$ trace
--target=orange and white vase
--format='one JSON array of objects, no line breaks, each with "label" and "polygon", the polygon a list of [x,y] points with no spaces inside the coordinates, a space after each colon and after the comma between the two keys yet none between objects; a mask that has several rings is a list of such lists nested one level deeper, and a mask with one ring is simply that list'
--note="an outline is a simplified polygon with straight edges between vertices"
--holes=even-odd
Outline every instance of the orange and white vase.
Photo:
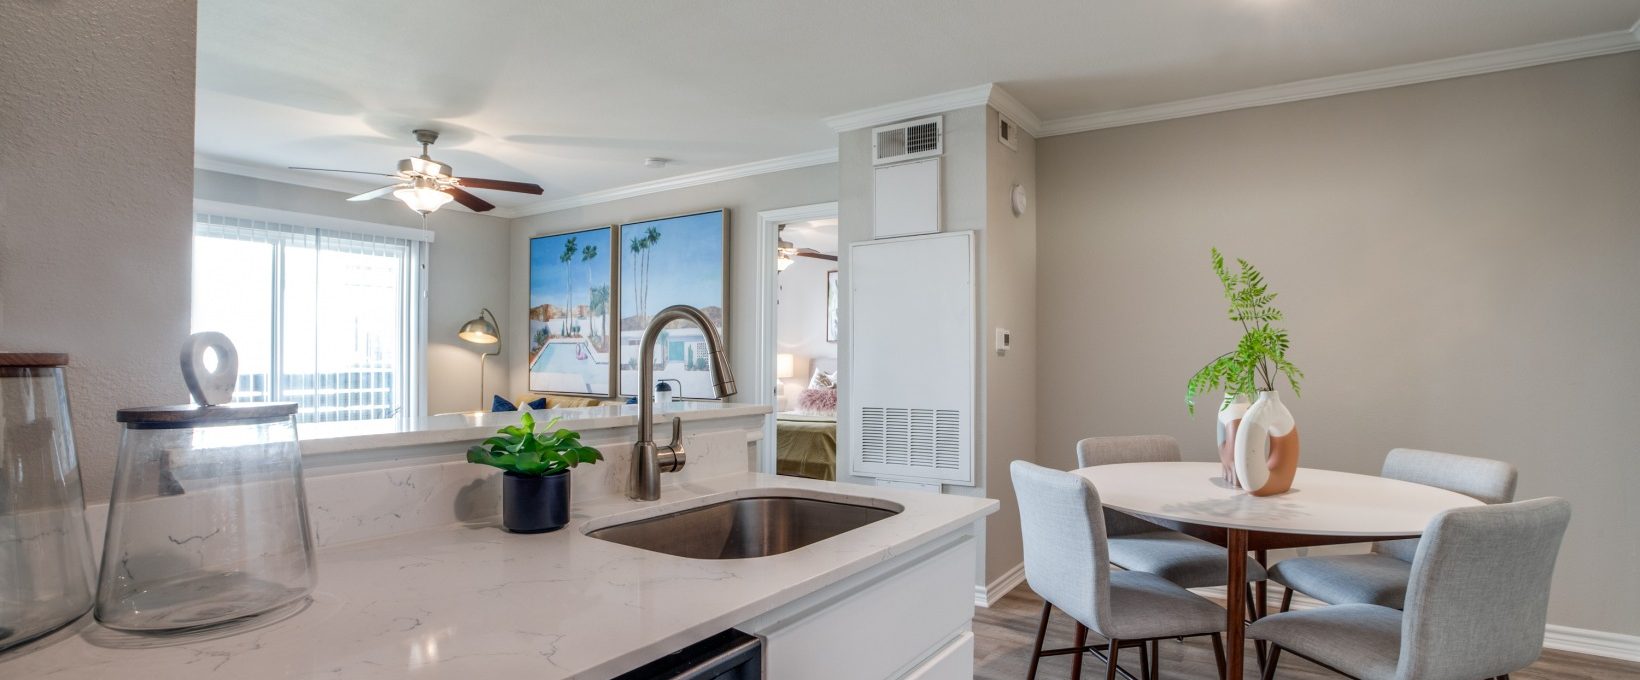
[{"label": "orange and white vase", "polygon": [[1240,487],[1235,470],[1235,450],[1236,432],[1250,405],[1245,395],[1226,395],[1217,416],[1217,441],[1219,457],[1221,463],[1224,482],[1232,487]]},{"label": "orange and white vase", "polygon": [[1269,496],[1287,492],[1291,487],[1298,467],[1299,441],[1296,422],[1275,391],[1260,391],[1257,400],[1247,410],[1235,432],[1234,460],[1235,472],[1241,486],[1254,496]]}]

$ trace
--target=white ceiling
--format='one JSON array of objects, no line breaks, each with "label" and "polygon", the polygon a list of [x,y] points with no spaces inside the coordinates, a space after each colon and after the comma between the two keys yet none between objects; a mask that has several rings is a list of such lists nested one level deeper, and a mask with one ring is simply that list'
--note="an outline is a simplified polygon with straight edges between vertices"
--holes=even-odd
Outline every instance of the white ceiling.
[{"label": "white ceiling", "polygon": [[834,255],[838,254],[839,237],[837,228],[838,222],[835,218],[795,222],[782,225],[781,238],[790,242],[797,248],[808,248],[822,253]]},{"label": "white ceiling", "polygon": [[[445,134],[433,153],[462,175],[539,182],[545,197],[480,192],[497,205],[513,206],[834,147],[836,136],[821,120],[829,116],[995,81],[1045,121],[1628,29],[1640,15],[1640,0],[1039,0],[895,0],[742,0],[706,2],[489,0],[478,4],[417,0],[200,2],[196,151],[205,158],[271,168],[300,165],[386,171],[415,149],[409,130],[428,125]],[[661,170],[642,167],[650,155],[674,160]]]}]

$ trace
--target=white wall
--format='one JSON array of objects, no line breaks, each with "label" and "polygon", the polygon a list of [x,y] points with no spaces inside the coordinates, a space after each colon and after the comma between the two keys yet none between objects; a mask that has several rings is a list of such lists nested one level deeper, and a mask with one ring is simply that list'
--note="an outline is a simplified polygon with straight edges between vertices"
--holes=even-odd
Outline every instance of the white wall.
[{"label": "white wall", "polygon": [[1182,399],[1188,376],[1237,339],[1207,261],[1214,244],[1261,267],[1287,316],[1294,362],[1307,373],[1302,398],[1287,398],[1303,434],[1303,466],[1374,474],[1391,447],[1418,447],[1507,460],[1520,468],[1519,497],[1565,496],[1575,508],[1554,581],[1549,620],[1557,624],[1640,635],[1640,500],[1640,420],[1634,414],[1640,364],[1640,52],[1047,139],[1039,143],[1040,210],[1039,273],[1039,364],[1043,463],[1071,467],[1073,443],[1081,436],[1162,433],[1179,437],[1189,459],[1212,460],[1212,411],[1187,417]]},{"label": "white wall", "polygon": [[[458,340],[456,330],[486,306],[500,318],[508,302],[505,273],[508,220],[447,208],[430,215],[426,225],[436,236],[429,248],[427,349],[428,413],[488,409],[488,394],[479,402],[478,352],[494,349]],[[396,200],[347,202],[348,194],[198,169],[194,175],[194,194],[196,198],[415,228],[423,226],[421,217]],[[506,356],[519,349],[504,342],[501,355],[489,358],[486,369],[485,392],[513,397],[506,370]]]},{"label": "white wall", "polygon": [[102,0],[95,2],[8,3],[0,23],[0,113],[0,286],[0,351],[63,351],[73,355],[68,380],[77,448],[89,501],[107,498],[121,431],[113,416],[118,408],[187,402],[176,356],[188,332],[196,4],[190,0]]},{"label": "white wall", "polygon": [[[996,112],[985,105],[944,112],[944,151],[942,157],[942,224],[945,231],[977,231],[980,276],[977,365],[979,403],[974,418],[975,487],[946,486],[947,493],[995,498],[1002,501],[1003,509],[985,519],[975,583],[984,586],[1021,563],[1020,530],[1006,465],[1014,459],[1035,460],[1035,352],[1031,337],[1036,322],[1034,305],[1035,209],[1018,219],[1009,212],[1008,195],[1014,182],[1034,185],[1034,142],[1024,137],[1017,152],[1001,146],[992,133]],[[861,129],[840,134],[840,242],[843,276],[841,302],[841,356],[850,355],[848,310],[852,302],[847,280],[848,243],[872,240],[873,184],[870,129]],[[874,480],[848,475],[846,449],[851,436],[845,417],[839,419],[839,480],[868,483]],[[1006,357],[996,357],[992,347],[992,329],[999,324],[1016,331],[1016,349]],[[839,413],[849,413],[848,390],[840,391]],[[849,381],[845,361],[842,381]]]},{"label": "white wall", "polygon": [[[752,348],[760,321],[754,287],[756,267],[772,267],[772,253],[759,253],[756,246],[757,212],[834,201],[837,197],[838,168],[832,163],[702,185],[589,206],[514,219],[510,228],[508,271],[509,303],[505,310],[494,309],[502,321],[509,345],[520,348],[527,347],[528,265],[528,241],[534,236],[723,208],[729,209],[729,333],[725,341],[736,376],[751,376],[756,353]],[[512,353],[506,362],[513,387],[520,392],[527,388],[526,350]],[[750,391],[758,388],[741,379],[735,401],[754,401],[757,396]]]},{"label": "white wall", "polygon": [[794,376],[784,381],[790,409],[795,403],[796,395],[807,386],[815,358],[830,359],[834,364],[837,357],[837,343],[826,340],[827,314],[827,273],[838,269],[835,262],[797,256],[791,265],[778,274],[777,319],[777,352],[792,354],[794,358]]}]

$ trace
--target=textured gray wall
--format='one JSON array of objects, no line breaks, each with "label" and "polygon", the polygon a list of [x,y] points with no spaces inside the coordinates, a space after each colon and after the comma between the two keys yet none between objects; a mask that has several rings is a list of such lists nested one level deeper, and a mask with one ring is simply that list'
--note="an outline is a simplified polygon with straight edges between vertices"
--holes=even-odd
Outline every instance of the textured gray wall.
[{"label": "textured gray wall", "polygon": [[1640,500],[1640,420],[1634,414],[1640,362],[1640,54],[1628,53],[1507,72],[1046,139],[1039,142],[1040,212],[1039,275],[1042,462],[1069,468],[1075,439],[1091,435],[1166,433],[1179,437],[1189,459],[1212,459],[1212,409],[1191,419],[1182,405],[1187,376],[1237,339],[1207,264],[1210,245],[1255,262],[1276,291],[1294,342],[1291,357],[1307,374],[1302,398],[1286,398],[1300,425],[1305,466],[1375,474],[1392,447],[1416,447],[1509,460],[1521,469],[1519,497],[1565,496],[1575,511],[1556,574],[1550,617],[1555,624],[1640,635]]},{"label": "textured gray wall", "polygon": [[73,408],[75,437],[89,500],[107,499],[121,430],[113,420],[116,408],[186,402],[177,356],[189,329],[191,205],[196,4],[191,0],[101,0],[97,1],[7,3],[0,25],[0,140],[0,331],[0,351],[60,351],[72,354],[68,386]]}]

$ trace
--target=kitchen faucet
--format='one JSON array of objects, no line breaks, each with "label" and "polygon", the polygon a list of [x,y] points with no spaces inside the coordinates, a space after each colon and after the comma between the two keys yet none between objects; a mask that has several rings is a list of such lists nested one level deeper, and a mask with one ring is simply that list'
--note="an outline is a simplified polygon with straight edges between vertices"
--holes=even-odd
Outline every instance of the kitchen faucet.
[{"label": "kitchen faucet", "polygon": [[686,305],[673,305],[662,310],[651,319],[644,333],[638,354],[639,378],[637,401],[639,406],[638,441],[633,445],[628,497],[640,501],[652,501],[660,498],[660,475],[664,472],[678,472],[686,463],[686,453],[684,449],[681,418],[673,416],[671,442],[659,448],[653,440],[654,376],[654,349],[659,336],[666,325],[673,321],[690,321],[702,329],[709,354],[708,369],[713,373],[715,395],[720,399],[736,393],[735,383],[719,336],[713,324],[699,308]]}]

